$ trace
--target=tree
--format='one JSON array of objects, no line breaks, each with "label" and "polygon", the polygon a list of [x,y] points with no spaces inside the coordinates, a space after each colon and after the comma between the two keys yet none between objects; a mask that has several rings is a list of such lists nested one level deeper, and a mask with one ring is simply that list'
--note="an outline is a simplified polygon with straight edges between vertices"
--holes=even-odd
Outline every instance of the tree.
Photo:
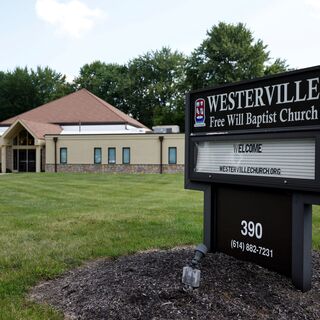
[{"label": "tree", "polygon": [[118,108],[124,112],[128,113],[130,111],[125,98],[126,92],[128,85],[128,70],[125,65],[113,64],[108,64],[98,61],[96,61],[90,64],[86,64],[81,68],[79,77],[75,79],[76,88],[85,88],[94,94]]},{"label": "tree", "polygon": [[84,88],[150,127],[154,125],[169,124],[178,124],[184,131],[184,99],[186,91],[225,83],[254,78],[285,71],[289,68],[284,60],[278,59],[272,60],[266,47],[260,39],[255,41],[251,32],[243,23],[233,24],[220,23],[207,32],[207,37],[198,48],[197,47],[187,59],[183,54],[165,47],[156,51],[151,51],[132,60],[126,65],[114,64],[109,64],[99,61],[84,65],[80,70],[80,74],[75,80],[73,86],[66,82],[65,76],[47,67],[43,68],[39,67],[34,71],[26,68],[17,68],[12,72],[0,72],[0,121],[63,96],[77,89]]},{"label": "tree", "polygon": [[289,70],[289,66],[286,63],[286,61],[278,58],[271,64],[266,66],[264,71],[264,75],[270,75],[282,72],[287,71]]},{"label": "tree", "polygon": [[186,90],[185,83],[185,74],[184,70],[186,59],[184,55],[176,51],[172,52],[170,48],[163,47],[161,50],[149,52],[130,61],[128,66],[129,78],[129,92],[127,99],[132,115],[141,122],[148,126],[164,124],[178,124],[183,127],[184,94]]},{"label": "tree", "polygon": [[128,65],[108,64],[98,61],[83,66],[80,70],[80,75],[75,81],[76,88],[85,88],[106,101],[148,126],[156,124],[175,123],[183,123],[183,98],[184,94],[183,87],[185,78],[184,67],[186,59],[183,55],[177,52],[173,52],[168,48],[163,48],[159,51],[151,51],[130,61]]},{"label": "tree", "polygon": [[276,59],[274,63],[270,64],[270,57],[267,48],[260,39],[255,42],[252,33],[244,24],[240,23],[234,25],[221,22],[217,26],[213,26],[207,33],[207,37],[197,49],[192,53],[187,65],[187,80],[193,90],[209,86],[259,77],[264,75],[287,70],[286,64],[284,60]]},{"label": "tree", "polygon": [[0,72],[0,121],[4,120],[29,110],[70,93],[72,91],[72,87],[66,82],[65,77],[47,67],[43,69],[39,66],[36,71],[18,67],[12,71],[4,72]]},{"label": "tree", "polygon": [[35,90],[27,68],[17,68],[12,72],[2,73],[0,80],[0,121],[25,111],[36,106],[35,101]]},{"label": "tree", "polygon": [[74,91],[72,85],[66,82],[66,76],[53,70],[48,67],[42,68],[38,66],[36,71],[30,69],[30,77],[36,92],[36,102],[37,106],[44,104],[59,98],[68,94]]}]

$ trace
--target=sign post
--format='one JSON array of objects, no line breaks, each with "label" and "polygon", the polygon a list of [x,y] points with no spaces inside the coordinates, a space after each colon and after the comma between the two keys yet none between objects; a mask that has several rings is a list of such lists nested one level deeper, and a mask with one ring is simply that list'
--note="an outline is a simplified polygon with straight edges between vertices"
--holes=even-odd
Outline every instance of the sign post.
[{"label": "sign post", "polygon": [[320,204],[320,66],[252,80],[192,92],[187,95],[186,114],[186,149],[185,188],[204,191],[204,242],[210,251],[220,251],[240,259],[254,262],[265,267],[291,277],[295,286],[304,292],[311,288],[311,272],[312,204]]}]

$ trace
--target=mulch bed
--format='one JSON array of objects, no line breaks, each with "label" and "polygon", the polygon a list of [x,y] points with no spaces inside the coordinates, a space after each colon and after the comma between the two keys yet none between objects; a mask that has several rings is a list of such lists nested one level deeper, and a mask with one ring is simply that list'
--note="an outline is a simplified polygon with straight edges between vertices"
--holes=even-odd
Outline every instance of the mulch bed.
[{"label": "mulch bed", "polygon": [[193,248],[177,248],[172,250],[148,251],[114,260],[108,259],[91,262],[82,267],[67,273],[62,277],[51,281],[45,282],[32,289],[29,297],[34,301],[49,304],[62,311],[68,319],[84,319],[88,320],[109,319],[200,319],[256,319],[320,319],[320,252],[313,252],[313,267],[312,290],[304,293],[294,288],[290,279],[250,263],[240,261],[220,253],[208,254],[203,261],[201,271],[201,285],[199,289],[190,291],[185,289],[181,282],[182,269],[193,257]]}]

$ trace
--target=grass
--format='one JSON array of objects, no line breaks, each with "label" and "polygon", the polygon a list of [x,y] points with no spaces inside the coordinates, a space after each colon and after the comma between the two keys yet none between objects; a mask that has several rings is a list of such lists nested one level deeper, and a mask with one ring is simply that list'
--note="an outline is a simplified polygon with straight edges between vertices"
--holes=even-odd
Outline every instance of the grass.
[{"label": "grass", "polygon": [[320,250],[320,206],[314,206],[313,208],[312,227],[312,240],[313,248],[316,250]]},{"label": "grass", "polygon": [[62,319],[61,315],[47,307],[36,305],[25,300],[25,295],[29,288],[41,280],[50,279],[69,269],[79,265],[84,261],[101,257],[115,257],[151,248],[166,248],[184,244],[192,244],[201,242],[202,234],[202,193],[183,190],[183,175],[125,175],[71,174],[12,174],[0,176],[0,295],[0,319]]},{"label": "grass", "polygon": [[[0,320],[51,319],[62,319],[62,315],[46,306],[42,306],[26,301],[25,296],[29,289],[39,281],[53,278],[67,270],[76,267],[85,261],[101,257],[114,257],[152,248],[167,248],[179,245],[200,243],[202,239],[202,192],[183,190],[183,176],[179,174],[175,175],[145,175],[71,174],[49,174],[13,174],[0,176]],[[320,207],[314,207],[313,222],[313,246],[320,251]]]}]

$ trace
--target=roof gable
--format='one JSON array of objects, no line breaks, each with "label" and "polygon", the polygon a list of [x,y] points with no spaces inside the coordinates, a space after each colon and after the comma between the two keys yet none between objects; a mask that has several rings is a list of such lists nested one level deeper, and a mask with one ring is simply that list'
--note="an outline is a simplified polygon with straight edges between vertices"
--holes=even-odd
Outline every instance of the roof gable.
[{"label": "roof gable", "polygon": [[5,132],[2,138],[7,139],[9,139],[13,137],[16,133],[17,129],[19,130],[21,127],[26,129],[34,138],[39,139],[44,139],[45,134],[59,134],[62,130],[62,128],[58,125],[51,124],[45,123],[40,123],[27,120],[17,119]]},{"label": "roof gable", "polygon": [[96,124],[103,123],[125,123],[130,124],[136,127],[146,128],[144,125],[122,112],[103,100],[99,98],[85,89],[82,89],[78,91],[61,98],[53,101],[31,110],[1,122],[2,125],[7,124],[9,125],[15,122],[17,119],[21,119],[35,122],[57,124],[86,123],[92,123]]}]

